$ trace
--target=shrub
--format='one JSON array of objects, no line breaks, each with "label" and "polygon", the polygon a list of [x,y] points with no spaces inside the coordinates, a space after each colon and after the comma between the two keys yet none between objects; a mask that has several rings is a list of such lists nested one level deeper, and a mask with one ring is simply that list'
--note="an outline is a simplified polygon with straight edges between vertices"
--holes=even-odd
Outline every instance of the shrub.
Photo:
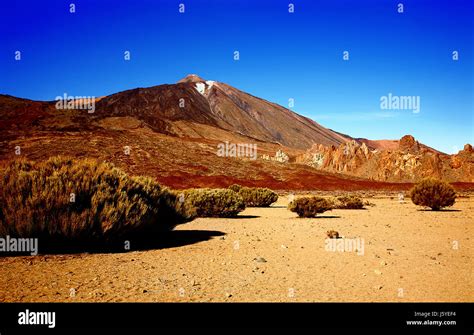
[{"label": "shrub", "polygon": [[234,184],[228,187],[228,188],[233,191],[235,192],[239,192],[242,188],[242,186],[238,184]]},{"label": "shrub", "polygon": [[241,196],[235,192],[229,189],[192,189],[183,191],[185,201],[195,208],[197,216],[202,217],[233,217],[245,209],[245,204]]},{"label": "shrub", "polygon": [[316,217],[316,215],[332,209],[332,203],[326,199],[321,197],[304,197],[293,200],[288,206],[288,209],[293,212],[295,212],[301,217]]},{"label": "shrub", "polygon": [[429,207],[433,210],[439,210],[444,207],[452,206],[455,202],[456,194],[453,187],[449,184],[445,182],[432,178],[428,178],[423,180],[414,186],[410,191],[410,196],[413,203],[417,205]]},{"label": "shrub", "polygon": [[337,231],[333,230],[330,230],[326,232],[327,237],[333,239],[338,239],[339,237],[339,233]]},{"label": "shrub", "polygon": [[243,199],[246,206],[251,207],[269,207],[270,205],[278,200],[278,195],[270,189],[266,188],[257,188],[241,187],[238,193]]},{"label": "shrub", "polygon": [[335,201],[335,203],[334,208],[341,209],[362,209],[364,208],[364,204],[362,200],[358,197],[356,196],[350,195],[348,196],[344,196],[338,197]]},{"label": "shrub", "polygon": [[376,205],[376,204],[371,202],[368,200],[367,199],[364,203],[364,207],[365,206],[375,207]]},{"label": "shrub", "polygon": [[155,233],[173,229],[176,225],[193,219],[192,211],[177,200],[176,196],[148,177],[131,177],[121,170],[108,163],[87,159],[76,160],[72,158],[54,157],[46,161],[37,163],[24,160],[14,161],[0,173],[0,236],[35,237],[45,240],[91,242],[116,240],[126,235]]}]

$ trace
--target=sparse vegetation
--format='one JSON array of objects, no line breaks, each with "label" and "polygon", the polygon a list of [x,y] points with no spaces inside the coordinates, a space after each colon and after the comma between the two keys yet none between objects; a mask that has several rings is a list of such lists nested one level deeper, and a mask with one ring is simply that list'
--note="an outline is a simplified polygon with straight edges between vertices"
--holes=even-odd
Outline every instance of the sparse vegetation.
[{"label": "sparse vegetation", "polygon": [[242,188],[242,186],[238,184],[234,184],[228,187],[228,188],[233,191],[235,192],[239,192]]},{"label": "sparse vegetation", "polygon": [[375,207],[376,205],[377,204],[373,203],[368,200],[367,200],[364,202],[364,206]]},{"label": "sparse vegetation", "polygon": [[333,239],[333,238],[335,239],[339,238],[339,233],[337,231],[333,230],[330,230],[326,232],[327,237]]},{"label": "sparse vegetation", "polygon": [[417,205],[429,207],[433,210],[436,211],[442,208],[452,206],[455,202],[456,194],[454,188],[449,184],[445,182],[432,178],[428,178],[423,180],[414,186],[410,191],[410,196],[413,203]]},{"label": "sparse vegetation", "polygon": [[304,197],[293,200],[288,206],[288,209],[293,212],[295,212],[301,217],[316,217],[316,215],[330,210],[333,208],[333,204],[328,200],[324,198],[320,197]]},{"label": "sparse vegetation", "polygon": [[334,200],[334,208],[341,209],[362,209],[364,208],[364,204],[362,200],[358,197],[353,195],[349,195],[347,196],[341,196]]},{"label": "sparse vegetation", "polygon": [[195,208],[197,216],[202,217],[233,217],[245,209],[245,204],[241,196],[237,193],[229,189],[191,189],[183,191],[185,201]]},{"label": "sparse vegetation", "polygon": [[121,170],[108,163],[87,159],[79,159],[59,157],[52,157],[46,161],[37,163],[24,160],[12,161],[0,174],[0,236],[35,237],[45,240],[90,242],[97,241],[109,241],[132,234],[146,234],[170,230],[176,225],[189,221],[194,217],[191,209],[178,201],[175,195],[148,177],[131,177]]},{"label": "sparse vegetation", "polygon": [[[278,195],[273,191],[267,188],[260,188],[240,187],[239,191],[235,191],[243,198],[243,200],[246,206],[251,207],[269,207],[270,205],[278,200]],[[238,189],[235,186],[234,189]]]}]

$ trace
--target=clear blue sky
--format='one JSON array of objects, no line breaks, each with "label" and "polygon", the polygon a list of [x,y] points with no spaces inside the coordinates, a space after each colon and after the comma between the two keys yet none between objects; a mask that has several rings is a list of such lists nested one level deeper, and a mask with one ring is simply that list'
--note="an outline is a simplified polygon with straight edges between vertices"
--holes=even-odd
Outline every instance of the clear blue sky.
[{"label": "clear blue sky", "polygon": [[[289,98],[295,99],[294,111],[312,118],[325,126],[352,136],[376,139],[395,139],[410,133],[424,143],[446,152],[462,148],[463,144],[474,141],[473,23],[474,1],[470,0],[323,0],[267,0],[200,0],[109,0],[27,1],[1,0],[0,5],[0,93],[38,100],[52,100],[61,94],[100,96],[128,89],[175,82],[189,73],[195,73],[204,78],[225,82],[249,93],[286,106]],[[408,110],[380,110],[380,97],[389,93],[400,96],[421,96],[421,112],[416,114]],[[125,61],[123,55],[125,50],[131,51],[131,61]],[[295,14],[288,13],[289,2],[295,3]],[[404,3],[404,14],[397,13],[398,2]],[[186,5],[184,15],[177,11],[180,2]],[[76,4],[76,14],[69,13],[69,3]],[[21,51],[22,61],[14,61],[16,50]],[[233,61],[234,50],[240,51],[240,61]],[[452,61],[453,50],[459,51],[459,61]],[[349,51],[349,62],[342,59],[342,51]]]}]

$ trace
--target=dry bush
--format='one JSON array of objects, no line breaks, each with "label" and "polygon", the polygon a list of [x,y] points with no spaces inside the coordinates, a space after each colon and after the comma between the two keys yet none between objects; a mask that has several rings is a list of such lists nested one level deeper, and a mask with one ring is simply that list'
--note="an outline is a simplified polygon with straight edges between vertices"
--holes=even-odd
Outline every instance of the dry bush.
[{"label": "dry bush", "polygon": [[364,204],[362,200],[358,197],[353,195],[348,195],[350,196],[345,196],[337,197],[337,198],[334,202],[334,208],[341,209],[362,209],[364,208]]},{"label": "dry bush", "polygon": [[228,187],[228,188],[233,191],[235,192],[239,192],[242,188],[242,186],[238,184],[234,184]]},{"label": "dry bush", "polygon": [[376,204],[371,202],[368,200],[366,200],[363,205],[365,206],[374,207],[376,206]]},{"label": "dry bush", "polygon": [[35,237],[46,240],[91,242],[98,241],[110,241],[132,234],[146,234],[171,230],[178,224],[186,222],[193,218],[192,211],[177,201],[176,196],[148,177],[131,177],[111,164],[88,159],[78,159],[59,157],[52,157],[46,161],[37,163],[24,160],[13,161],[4,170],[0,171],[0,236]]},{"label": "dry bush", "polygon": [[432,178],[428,178],[423,180],[414,186],[410,191],[410,196],[413,203],[417,205],[429,207],[433,210],[437,211],[444,207],[452,206],[455,202],[456,194],[454,188],[449,184],[445,182]]},{"label": "dry bush", "polygon": [[339,237],[339,233],[336,231],[334,230],[330,230],[326,232],[326,236],[329,238],[334,239],[338,239]]},{"label": "dry bush", "polygon": [[245,209],[245,204],[241,196],[237,193],[229,189],[190,189],[182,192],[186,203],[195,208],[197,216],[202,217],[233,217]]},{"label": "dry bush", "polygon": [[269,207],[270,205],[278,200],[278,195],[274,192],[267,188],[259,188],[241,187],[238,193],[243,199],[246,206],[251,207]]},{"label": "dry bush", "polygon": [[316,215],[332,209],[333,205],[331,201],[321,197],[304,197],[293,200],[288,206],[288,209],[293,212],[295,212],[301,217],[316,217]]}]

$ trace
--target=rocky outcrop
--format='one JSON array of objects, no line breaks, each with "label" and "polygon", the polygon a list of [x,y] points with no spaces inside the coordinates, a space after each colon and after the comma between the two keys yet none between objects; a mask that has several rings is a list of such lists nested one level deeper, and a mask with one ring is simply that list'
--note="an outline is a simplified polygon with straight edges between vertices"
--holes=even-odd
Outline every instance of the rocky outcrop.
[{"label": "rocky outcrop", "polygon": [[404,135],[399,141],[399,150],[403,152],[414,154],[416,154],[420,152],[420,146],[419,142],[415,140],[415,138],[411,135]]},{"label": "rocky outcrop", "polygon": [[283,163],[287,163],[289,160],[289,156],[287,154],[280,150],[278,150],[275,155],[274,160]]},{"label": "rocky outcrop", "polygon": [[471,144],[465,144],[464,147],[464,149],[460,152],[468,154],[473,153],[474,149],[473,151],[473,148]]},{"label": "rocky outcrop", "polygon": [[440,178],[450,181],[457,181],[474,182],[474,153],[472,146],[468,144],[457,155],[446,155],[423,146],[410,135],[406,135],[400,139],[397,150],[370,150],[365,143],[361,144],[355,141],[351,141],[342,144],[337,147],[331,146],[315,145],[303,155],[296,158],[297,162],[309,165],[319,170],[346,174],[379,181],[402,182],[412,182],[428,176]]},{"label": "rocky outcrop", "polygon": [[275,161],[282,163],[288,163],[289,161],[289,157],[286,153],[281,150],[278,150],[275,154],[275,156],[273,157],[268,156],[270,155],[262,155],[261,159]]}]

